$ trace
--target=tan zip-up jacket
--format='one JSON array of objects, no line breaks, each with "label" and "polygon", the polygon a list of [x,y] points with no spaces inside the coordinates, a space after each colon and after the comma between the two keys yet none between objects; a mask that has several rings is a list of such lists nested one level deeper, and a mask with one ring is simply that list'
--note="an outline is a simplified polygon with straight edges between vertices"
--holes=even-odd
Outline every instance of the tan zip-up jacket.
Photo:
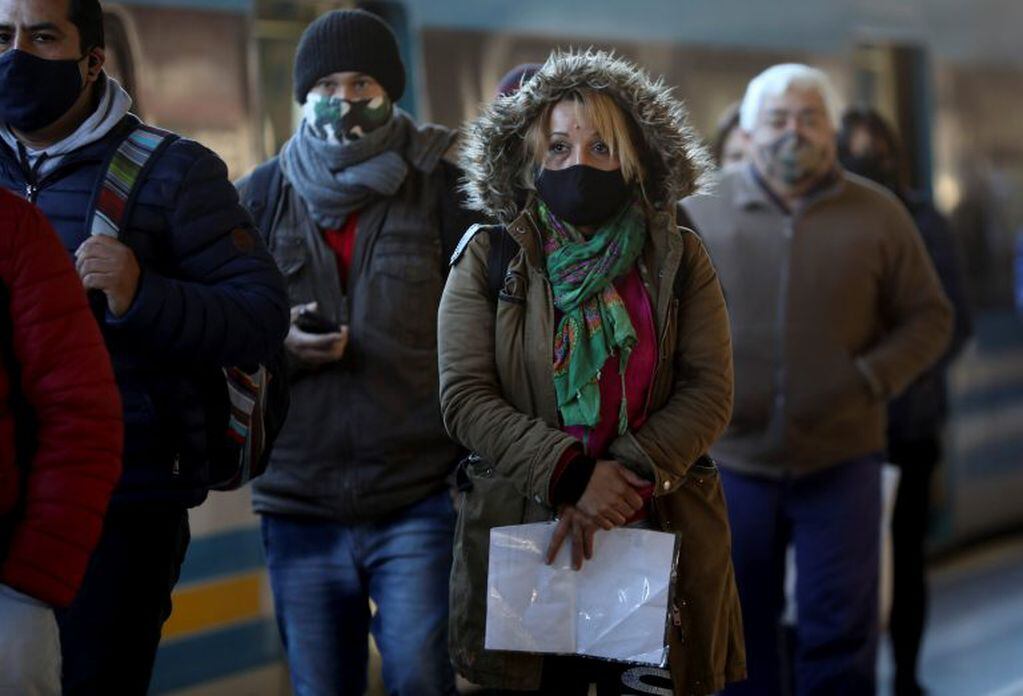
[{"label": "tan zip-up jacket", "polygon": [[944,353],[951,334],[952,314],[922,240],[906,210],[895,197],[867,180],[843,172],[794,215],[782,210],[757,181],[750,166],[724,174],[713,196],[694,196],[683,201],[686,210],[702,234],[719,272],[729,305],[735,350],[736,394],[732,424],[711,452],[723,466],[748,474],[774,476],[805,474],[885,449],[886,401],[895,396]]}]

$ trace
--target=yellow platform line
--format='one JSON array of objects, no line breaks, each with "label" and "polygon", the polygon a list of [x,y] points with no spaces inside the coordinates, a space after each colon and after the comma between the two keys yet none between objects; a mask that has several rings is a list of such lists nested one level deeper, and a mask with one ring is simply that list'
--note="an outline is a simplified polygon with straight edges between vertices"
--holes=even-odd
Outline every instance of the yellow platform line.
[{"label": "yellow platform line", "polygon": [[261,571],[189,586],[175,591],[173,598],[173,613],[164,626],[162,635],[164,639],[173,638],[256,618],[262,615],[261,599],[264,576]]}]

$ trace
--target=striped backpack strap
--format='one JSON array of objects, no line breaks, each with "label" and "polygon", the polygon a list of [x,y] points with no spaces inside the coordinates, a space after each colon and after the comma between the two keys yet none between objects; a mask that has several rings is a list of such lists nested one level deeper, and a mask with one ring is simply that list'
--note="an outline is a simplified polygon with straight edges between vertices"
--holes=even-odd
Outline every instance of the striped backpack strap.
[{"label": "striped backpack strap", "polygon": [[[275,377],[264,365],[258,365],[253,373],[238,367],[230,367],[221,369],[227,402],[211,405],[216,412],[211,414],[216,420],[225,422],[225,432],[207,444],[209,461],[210,487],[219,490],[233,490],[262,473],[266,466],[269,445],[276,432],[267,432],[265,420],[270,379]],[[94,197],[93,210],[89,231],[91,235],[104,235],[119,239],[141,181],[158,153],[177,138],[175,134],[141,123],[127,134],[109,160],[102,182]]]},{"label": "striped backpack strap", "polygon": [[140,123],[122,141],[108,162],[103,180],[95,196],[89,230],[90,235],[103,235],[119,238],[126,214],[130,208],[143,174],[157,153],[165,146],[178,138],[173,133]]}]

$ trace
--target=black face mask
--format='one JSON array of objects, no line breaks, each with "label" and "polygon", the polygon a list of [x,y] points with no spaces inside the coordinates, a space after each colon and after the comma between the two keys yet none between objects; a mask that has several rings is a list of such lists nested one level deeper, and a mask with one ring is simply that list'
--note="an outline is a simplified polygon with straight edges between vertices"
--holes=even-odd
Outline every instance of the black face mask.
[{"label": "black face mask", "polygon": [[82,78],[78,65],[81,59],[47,60],[14,48],[0,56],[0,121],[17,130],[30,133],[41,129],[55,122],[69,110],[80,95],[83,88]]},{"label": "black face mask", "polygon": [[626,204],[631,192],[623,177],[621,169],[606,171],[583,165],[576,165],[562,170],[543,169],[535,181],[537,191],[552,212],[560,219],[573,225],[592,226],[608,220]]},{"label": "black face mask", "polygon": [[885,187],[894,192],[898,192],[898,178],[896,170],[888,158],[871,153],[866,155],[856,156],[850,154],[841,158],[841,164],[849,171],[869,179]]}]

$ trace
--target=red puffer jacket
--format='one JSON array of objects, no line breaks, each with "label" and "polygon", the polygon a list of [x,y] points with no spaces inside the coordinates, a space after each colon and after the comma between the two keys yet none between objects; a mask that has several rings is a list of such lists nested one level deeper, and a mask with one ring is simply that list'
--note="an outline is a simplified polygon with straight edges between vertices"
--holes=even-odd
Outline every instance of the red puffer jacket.
[{"label": "red puffer jacket", "polygon": [[[6,554],[0,549],[0,582],[49,604],[60,607],[70,603],[78,589],[91,554],[99,538],[108,501],[121,470],[123,431],[121,402],[106,348],[69,257],[41,211],[0,189],[0,322],[5,322],[0,343],[0,521],[10,533]],[[27,485],[22,486],[15,451],[15,432],[27,424],[15,422],[14,400],[16,393],[35,417],[29,431],[32,444]],[[22,489],[25,493],[23,515],[12,520]],[[11,366],[17,366],[21,384],[12,381]]]}]

